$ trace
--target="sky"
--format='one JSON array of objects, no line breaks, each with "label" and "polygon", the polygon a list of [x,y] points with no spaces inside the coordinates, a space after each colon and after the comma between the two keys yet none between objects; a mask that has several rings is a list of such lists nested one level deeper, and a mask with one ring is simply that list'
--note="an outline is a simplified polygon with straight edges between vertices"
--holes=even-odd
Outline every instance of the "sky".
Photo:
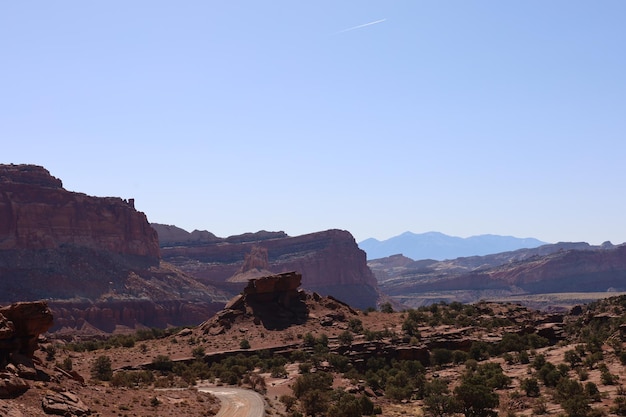
[{"label": "sky", "polygon": [[626,24],[626,4],[623,0],[585,1],[568,0],[332,1],[68,1],[0,2],[0,163],[30,163],[44,166],[70,190],[91,195],[131,198],[151,222],[209,231],[221,237],[260,230],[283,231],[293,236],[334,228],[349,230],[358,242],[368,238],[386,239],[406,231],[417,233],[436,231],[460,237],[489,234],[536,238],[546,241],[626,242]]}]

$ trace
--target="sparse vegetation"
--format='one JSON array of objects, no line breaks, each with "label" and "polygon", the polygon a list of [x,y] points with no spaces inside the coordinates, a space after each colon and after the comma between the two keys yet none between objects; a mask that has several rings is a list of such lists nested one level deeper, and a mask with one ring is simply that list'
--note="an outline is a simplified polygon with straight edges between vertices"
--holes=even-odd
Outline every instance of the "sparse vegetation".
[{"label": "sparse vegetation", "polygon": [[[220,342],[230,341],[231,351],[244,348],[245,352],[223,354],[223,359],[212,358],[217,339],[192,333],[171,332],[169,336],[147,330],[128,336],[66,344],[47,344],[41,353],[57,358],[55,365],[64,370],[72,370],[83,353],[93,358],[89,363],[92,378],[110,389],[124,389],[134,392],[153,387],[168,388],[192,387],[200,381],[221,385],[237,385],[263,393],[272,392],[274,384],[290,384],[278,380],[288,378],[294,391],[268,400],[273,413],[287,416],[308,415],[359,416],[382,412],[391,404],[401,407],[419,403],[427,416],[463,415],[470,416],[514,415],[525,414],[540,415],[556,407],[562,415],[577,417],[599,415],[609,401],[613,414],[626,415],[626,394],[619,384],[626,373],[623,368],[626,356],[619,334],[619,326],[625,322],[611,305],[604,306],[612,314],[594,319],[594,313],[586,313],[586,322],[575,318],[560,325],[564,337],[550,339],[517,326],[528,321],[528,312],[519,322],[507,309],[521,308],[491,304],[465,305],[458,303],[438,303],[430,306],[389,313],[372,311],[352,316],[333,311],[334,324],[327,327],[292,329],[281,340],[298,346],[278,356],[256,346],[278,340],[271,331],[263,330],[263,338],[251,331],[252,326],[219,337]],[[148,353],[149,369],[112,370],[111,358],[120,368],[120,359],[116,355],[125,349],[133,350],[145,357]],[[146,407],[165,409],[160,395],[155,406],[150,396],[142,400]],[[111,407],[120,412],[134,411],[135,402],[127,401],[119,404],[130,410]],[[171,358],[183,348],[187,348],[184,361]],[[368,354],[382,347],[392,354]],[[394,356],[399,345],[405,357]],[[151,337],[170,337],[161,342]]]}]

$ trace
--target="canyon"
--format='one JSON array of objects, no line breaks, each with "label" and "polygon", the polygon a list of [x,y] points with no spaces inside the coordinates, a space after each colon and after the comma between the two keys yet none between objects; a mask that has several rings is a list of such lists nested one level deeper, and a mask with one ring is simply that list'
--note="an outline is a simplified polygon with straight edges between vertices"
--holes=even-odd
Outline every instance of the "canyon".
[{"label": "canyon", "polygon": [[282,232],[260,232],[220,238],[208,232],[186,232],[174,226],[150,225],[145,213],[135,210],[134,200],[115,197],[96,197],[63,189],[63,182],[40,165],[0,165],[0,305],[21,301],[46,300],[56,319],[51,331],[90,334],[108,333],[143,327],[162,327],[198,324],[219,311],[230,297],[242,290],[248,279],[259,275],[297,271],[302,274],[305,288],[342,299],[358,307],[375,307],[379,297],[376,279],[367,266],[365,254],[348,231],[332,230],[291,238]]}]

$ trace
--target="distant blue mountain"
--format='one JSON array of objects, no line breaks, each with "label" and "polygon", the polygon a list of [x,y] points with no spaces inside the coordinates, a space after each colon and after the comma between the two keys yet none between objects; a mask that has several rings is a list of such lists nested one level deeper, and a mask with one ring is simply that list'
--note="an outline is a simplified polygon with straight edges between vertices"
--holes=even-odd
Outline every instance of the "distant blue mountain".
[{"label": "distant blue mountain", "polygon": [[461,257],[486,255],[526,248],[534,248],[547,243],[533,238],[518,238],[510,236],[503,236],[486,234],[464,238],[450,236],[437,232],[430,232],[419,234],[406,232],[400,235],[382,241],[372,238],[366,239],[358,244],[360,248],[366,252],[368,260],[382,258],[393,255],[401,254],[414,260],[431,259],[438,260],[453,259]]}]

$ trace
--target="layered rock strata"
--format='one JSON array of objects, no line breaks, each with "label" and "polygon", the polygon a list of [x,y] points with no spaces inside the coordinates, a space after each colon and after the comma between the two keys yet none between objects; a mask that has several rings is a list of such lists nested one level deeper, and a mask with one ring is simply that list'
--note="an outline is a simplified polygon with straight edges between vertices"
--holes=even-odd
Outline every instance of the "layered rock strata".
[{"label": "layered rock strata", "polygon": [[103,198],[93,197],[63,189],[61,180],[50,175],[48,171],[42,167],[31,165],[0,165],[0,250],[21,250],[56,249],[65,246],[74,246],[94,248],[120,254],[146,257],[154,263],[158,261],[160,255],[157,235],[148,222],[145,214],[134,209],[134,199],[127,200],[111,197]]},{"label": "layered rock strata", "polygon": [[68,191],[63,188],[61,180],[52,176],[45,168],[33,165],[0,165],[0,303],[46,299],[58,318],[52,330],[114,331],[120,326],[133,328],[140,326],[195,325],[221,309],[228,297],[212,287],[201,283],[161,260],[157,234],[148,222],[145,214],[134,209],[134,201],[111,197],[101,198]]},{"label": "layered rock strata", "polygon": [[[243,289],[243,279],[232,278],[242,273],[244,263],[254,263],[255,267],[279,273],[297,270],[302,274],[302,288],[325,295],[331,295],[357,308],[376,306],[379,296],[376,279],[367,265],[365,252],[359,249],[353,237],[349,232],[341,230],[329,230],[295,237],[290,237],[281,232],[262,232],[231,237],[217,241],[201,243],[183,243],[160,240],[162,257],[186,272],[205,282],[216,285],[235,294]],[[258,261],[259,257],[249,255],[260,252],[258,248],[267,252],[267,267]],[[162,225],[153,225],[161,237]],[[185,240],[179,235],[177,240]]]}]

